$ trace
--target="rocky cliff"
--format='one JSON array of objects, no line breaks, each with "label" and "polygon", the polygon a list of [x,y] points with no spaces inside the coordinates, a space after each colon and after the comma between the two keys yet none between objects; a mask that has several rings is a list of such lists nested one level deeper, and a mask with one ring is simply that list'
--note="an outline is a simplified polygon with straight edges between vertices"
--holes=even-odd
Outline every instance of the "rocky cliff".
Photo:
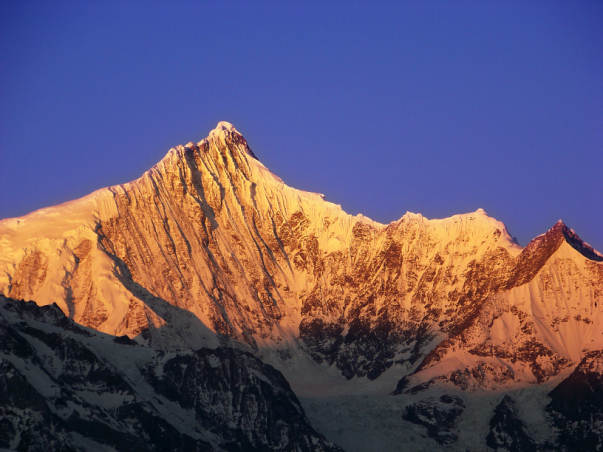
[{"label": "rocky cliff", "polygon": [[118,450],[245,451],[250,450],[323,451],[340,450],[311,427],[298,400],[281,373],[247,353],[227,348],[205,349],[175,353],[164,353],[138,345],[125,336],[113,337],[77,325],[65,317],[56,305],[42,306],[0,297],[0,447],[15,450]]}]

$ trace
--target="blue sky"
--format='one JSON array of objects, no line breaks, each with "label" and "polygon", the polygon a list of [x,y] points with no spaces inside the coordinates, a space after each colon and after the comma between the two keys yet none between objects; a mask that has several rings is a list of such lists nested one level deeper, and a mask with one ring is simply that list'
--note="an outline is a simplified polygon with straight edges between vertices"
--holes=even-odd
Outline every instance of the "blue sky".
[{"label": "blue sky", "polygon": [[257,156],[291,186],[322,193],[351,213],[362,213],[384,223],[395,220],[408,210],[436,218],[482,208],[505,223],[523,245],[561,218],[599,250],[603,250],[603,5],[598,1],[337,2],[173,2],[63,2],[7,1],[0,4],[0,182],[0,217],[23,215],[31,210],[82,196],[100,187],[132,180],[160,159],[172,145],[199,140],[220,120],[230,121],[245,135]]}]

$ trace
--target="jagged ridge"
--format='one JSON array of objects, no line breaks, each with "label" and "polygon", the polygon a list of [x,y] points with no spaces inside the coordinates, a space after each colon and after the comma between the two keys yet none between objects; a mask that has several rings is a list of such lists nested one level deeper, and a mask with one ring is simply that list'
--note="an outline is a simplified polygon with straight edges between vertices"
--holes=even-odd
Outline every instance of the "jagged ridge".
[{"label": "jagged ridge", "polygon": [[65,317],[56,305],[39,307],[31,303],[0,297],[0,418],[0,447],[21,450],[86,450],[112,447],[118,450],[227,450],[231,451],[256,450],[334,451],[339,449],[327,441],[311,427],[298,400],[281,374],[250,354],[224,347],[168,354],[158,353],[139,346],[125,337],[110,337],[79,327]]}]

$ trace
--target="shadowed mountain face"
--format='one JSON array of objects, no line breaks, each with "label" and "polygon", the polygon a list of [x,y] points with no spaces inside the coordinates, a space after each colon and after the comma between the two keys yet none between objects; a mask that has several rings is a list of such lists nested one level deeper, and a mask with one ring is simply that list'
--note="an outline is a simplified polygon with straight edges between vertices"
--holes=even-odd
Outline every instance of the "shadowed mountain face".
[{"label": "shadowed mountain face", "polygon": [[205,349],[167,354],[143,347],[125,337],[113,337],[74,325],[54,304],[41,308],[34,304],[0,297],[0,426],[0,447],[21,450],[230,450],[281,450],[292,451],[339,450],[311,428],[296,397],[281,374],[249,354],[229,348]]},{"label": "shadowed mountain face", "polygon": [[[560,221],[522,249],[512,241],[504,225],[481,210],[434,221],[408,212],[399,220],[384,226],[362,216],[351,216],[319,195],[290,188],[257,160],[242,135],[230,124],[222,122],[203,141],[173,148],[159,163],[133,182],[100,190],[84,198],[17,218],[0,221],[0,294],[45,305],[54,302],[74,322],[113,336],[127,335],[137,343],[167,352],[225,345],[250,351],[281,369],[295,388],[308,388],[307,380],[323,381],[334,376],[379,388],[391,382],[387,392],[412,395],[446,386],[454,391],[505,390],[556,381],[570,372],[589,351],[603,349],[602,307],[603,285],[603,257]],[[309,376],[298,371],[300,363],[315,373]],[[456,442],[457,433],[445,433],[446,441]],[[335,386],[322,385],[320,392],[337,391]]]},{"label": "shadowed mountain face", "polygon": [[521,451],[536,450],[536,445],[528,433],[524,424],[518,416],[514,400],[506,394],[502,400],[496,407],[493,415],[490,421],[490,431],[487,437],[487,445],[496,450]]},{"label": "shadowed mountain face", "polygon": [[568,450],[603,450],[603,350],[588,352],[569,377],[564,380],[550,392],[551,401],[547,408],[559,432],[558,437],[560,446]]}]

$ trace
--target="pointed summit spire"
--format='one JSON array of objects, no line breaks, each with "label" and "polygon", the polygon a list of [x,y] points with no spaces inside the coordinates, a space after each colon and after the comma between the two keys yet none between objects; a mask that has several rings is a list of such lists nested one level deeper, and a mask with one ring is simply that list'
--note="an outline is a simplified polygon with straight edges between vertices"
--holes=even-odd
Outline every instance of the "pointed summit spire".
[{"label": "pointed summit spire", "polygon": [[259,160],[250,148],[242,134],[230,122],[224,121],[219,121],[215,128],[209,132],[207,139],[215,139],[221,141],[225,144],[229,142],[242,145],[245,147],[245,152],[257,160]]},{"label": "pointed summit spire", "polygon": [[565,240],[569,244],[575,249],[588,259],[596,261],[603,261],[603,255],[595,249],[588,243],[583,240],[574,230],[570,228],[560,219],[553,228],[559,228],[562,232]]},{"label": "pointed summit spire", "polygon": [[541,239],[556,243],[556,248],[563,240],[584,256],[589,259],[597,261],[603,261],[603,256],[589,244],[580,238],[580,237],[574,230],[567,226],[563,220],[559,219],[546,233],[533,240],[533,242]]},{"label": "pointed summit spire", "polygon": [[210,131],[209,135],[221,135],[225,133],[226,132],[231,133],[235,133],[239,135],[241,135],[241,133],[230,123],[226,121],[219,121],[215,128],[211,131]]}]

